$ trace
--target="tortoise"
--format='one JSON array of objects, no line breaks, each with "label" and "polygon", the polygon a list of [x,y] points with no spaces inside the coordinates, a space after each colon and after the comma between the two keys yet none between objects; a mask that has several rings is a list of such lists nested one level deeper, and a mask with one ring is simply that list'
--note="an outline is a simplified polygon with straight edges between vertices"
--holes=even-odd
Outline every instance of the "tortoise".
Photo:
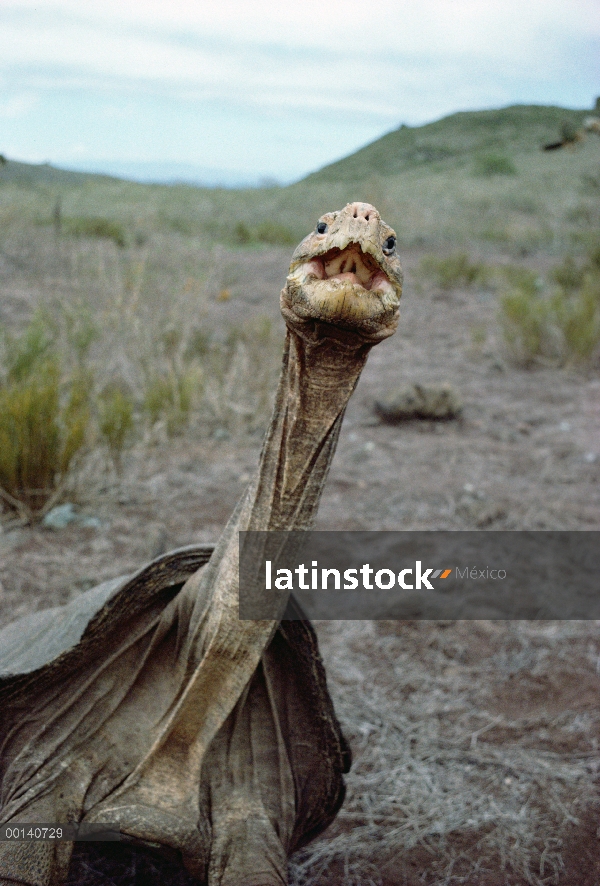
[{"label": "tortoise", "polygon": [[[397,327],[403,278],[394,233],[371,204],[353,202],[340,211],[326,213],[295,251],[279,304],[287,327],[282,370],[273,413],[256,472],[215,546],[192,546],[168,553],[133,575],[103,583],[64,606],[25,617],[0,630],[0,823],[118,823],[124,841],[178,858],[193,878],[210,886],[280,886],[287,882],[287,858],[328,826],[341,806],[350,756],[331,702],[314,630],[302,617],[244,621],[238,615],[239,531],[310,530],[314,520],[347,405],[372,346],[391,335]],[[0,842],[0,883],[57,886],[67,879],[73,842]]]}]

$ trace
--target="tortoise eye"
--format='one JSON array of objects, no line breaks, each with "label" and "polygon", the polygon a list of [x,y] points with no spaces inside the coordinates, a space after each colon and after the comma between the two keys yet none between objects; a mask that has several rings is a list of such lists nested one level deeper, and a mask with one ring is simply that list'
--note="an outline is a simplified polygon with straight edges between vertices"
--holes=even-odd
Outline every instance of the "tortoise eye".
[{"label": "tortoise eye", "polygon": [[320,234],[322,234],[326,233],[328,229],[328,226],[325,222],[321,221],[317,224],[316,228],[316,232]]},{"label": "tortoise eye", "polygon": [[396,238],[392,236],[389,236],[383,245],[382,250],[386,255],[390,255],[394,250],[396,246]]}]

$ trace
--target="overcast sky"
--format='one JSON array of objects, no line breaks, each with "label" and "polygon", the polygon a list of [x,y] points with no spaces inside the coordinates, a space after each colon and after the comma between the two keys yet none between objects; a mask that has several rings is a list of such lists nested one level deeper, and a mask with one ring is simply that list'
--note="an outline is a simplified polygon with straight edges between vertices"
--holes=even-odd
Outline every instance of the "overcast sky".
[{"label": "overcast sky", "polygon": [[0,0],[0,151],[12,159],[54,163],[65,167],[153,172],[159,176],[203,174],[232,182],[270,177],[285,183],[346,155],[402,123],[421,124],[458,110],[499,107],[520,102],[589,108],[600,91],[600,0],[293,0],[267,0]]}]

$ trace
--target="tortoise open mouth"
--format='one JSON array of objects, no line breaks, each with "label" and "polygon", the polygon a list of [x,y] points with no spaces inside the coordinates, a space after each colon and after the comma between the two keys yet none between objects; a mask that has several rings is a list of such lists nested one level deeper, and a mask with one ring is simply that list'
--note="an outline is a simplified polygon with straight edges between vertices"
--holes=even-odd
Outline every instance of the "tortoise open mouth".
[{"label": "tortoise open mouth", "polygon": [[339,281],[359,287],[367,291],[378,290],[388,290],[394,293],[394,288],[388,277],[371,255],[362,251],[359,244],[352,243],[343,250],[335,247],[303,264],[297,269],[296,274],[301,273],[306,279]]},{"label": "tortoise open mouth", "polygon": [[363,251],[358,243],[352,242],[342,249],[335,247],[313,256],[293,267],[287,279],[287,285],[282,294],[282,309],[284,316],[293,322],[293,317],[302,322],[314,320],[358,333],[364,337],[374,341],[392,334],[397,325],[401,285],[391,280],[372,255]]}]

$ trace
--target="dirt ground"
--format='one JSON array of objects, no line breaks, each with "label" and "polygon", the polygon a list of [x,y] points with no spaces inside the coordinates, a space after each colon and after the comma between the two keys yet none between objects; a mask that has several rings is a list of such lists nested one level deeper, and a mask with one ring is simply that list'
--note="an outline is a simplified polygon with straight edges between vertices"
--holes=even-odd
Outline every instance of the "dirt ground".
[{"label": "dirt ground", "polygon": [[[440,622],[380,623],[335,622],[318,625],[331,691],[355,756],[346,805],[329,833],[295,860],[290,872],[296,884],[486,884],[555,883],[582,886],[600,884],[600,810],[598,792],[600,720],[600,641],[597,622]],[[442,291],[416,281],[421,252],[403,254],[406,282],[399,333],[374,349],[349,408],[316,526],[336,530],[418,529],[595,530],[600,529],[600,376],[598,368],[584,372],[543,368],[527,371],[513,367],[504,355],[496,319],[496,294],[484,289]],[[79,512],[98,518],[97,527],[17,528],[0,532],[0,619],[3,624],[34,609],[56,605],[107,578],[133,570],[168,548],[217,538],[257,462],[261,439],[191,436],[128,453],[120,481],[97,464],[79,493]],[[254,315],[277,316],[277,297],[285,276],[289,251],[275,249],[229,258],[240,263],[249,285],[234,284],[228,302],[214,302],[215,316],[238,322]],[[450,422],[412,421],[397,425],[384,424],[374,415],[374,400],[395,388],[410,383],[449,382],[465,401],[462,418]],[[20,294],[4,289],[4,306]],[[485,342],[471,333],[485,328]]]}]

